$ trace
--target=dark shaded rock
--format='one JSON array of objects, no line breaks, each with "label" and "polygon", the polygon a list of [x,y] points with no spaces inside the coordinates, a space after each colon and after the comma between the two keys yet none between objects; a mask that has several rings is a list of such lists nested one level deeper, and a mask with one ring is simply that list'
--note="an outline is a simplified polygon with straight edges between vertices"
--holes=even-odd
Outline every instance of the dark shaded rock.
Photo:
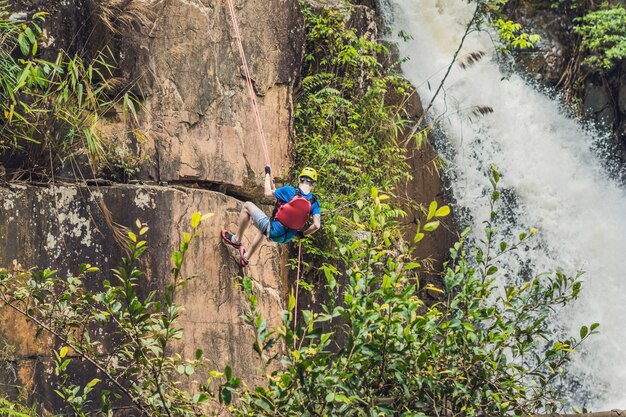
[{"label": "dark shaded rock", "polygon": [[585,116],[594,120],[601,125],[612,128],[615,120],[614,110],[610,93],[603,85],[598,85],[589,80],[585,85],[583,104],[583,112]]},{"label": "dark shaded rock", "polygon": [[626,61],[621,66],[621,75],[617,83],[618,87],[618,107],[621,114],[626,118]]}]

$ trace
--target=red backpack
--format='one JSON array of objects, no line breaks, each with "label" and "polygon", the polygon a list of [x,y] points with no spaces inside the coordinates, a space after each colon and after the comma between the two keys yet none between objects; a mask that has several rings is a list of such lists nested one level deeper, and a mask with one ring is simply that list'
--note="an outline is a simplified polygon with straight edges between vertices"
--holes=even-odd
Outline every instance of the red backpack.
[{"label": "red backpack", "polygon": [[302,196],[300,188],[296,188],[296,194],[290,201],[283,203],[277,202],[272,218],[277,220],[284,226],[289,229],[298,230],[302,229],[306,223],[309,217],[311,209],[311,204],[316,200],[314,195],[311,201]]}]

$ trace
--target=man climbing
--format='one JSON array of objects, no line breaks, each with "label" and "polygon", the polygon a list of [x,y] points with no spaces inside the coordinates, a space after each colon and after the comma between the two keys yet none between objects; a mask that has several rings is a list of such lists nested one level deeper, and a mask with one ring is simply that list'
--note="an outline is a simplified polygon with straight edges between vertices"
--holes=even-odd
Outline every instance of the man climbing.
[{"label": "man climbing", "polygon": [[[289,185],[272,190],[270,166],[265,166],[264,193],[266,197],[273,197],[277,200],[275,208],[271,218],[253,203],[249,201],[244,204],[240,214],[237,233],[233,234],[226,230],[222,229],[222,239],[228,244],[239,250],[241,258],[240,262],[243,267],[247,266],[251,257],[259,247],[264,236],[269,240],[280,243],[287,243],[295,237],[303,238],[316,232],[321,227],[321,211],[319,202],[312,192],[315,186],[318,175],[314,169],[307,167],[302,170],[299,176],[299,183],[297,188]],[[258,231],[247,252],[242,245],[243,235],[250,222],[251,219]],[[308,228],[303,229],[310,216],[312,216],[312,223]]]}]

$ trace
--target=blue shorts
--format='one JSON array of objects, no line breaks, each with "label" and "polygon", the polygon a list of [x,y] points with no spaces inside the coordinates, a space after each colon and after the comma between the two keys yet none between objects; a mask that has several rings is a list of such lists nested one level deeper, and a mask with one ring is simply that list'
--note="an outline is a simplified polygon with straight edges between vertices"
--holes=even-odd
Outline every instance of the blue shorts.
[{"label": "blue shorts", "polygon": [[270,219],[260,208],[256,207],[253,211],[251,216],[253,224],[268,237],[270,233]]}]

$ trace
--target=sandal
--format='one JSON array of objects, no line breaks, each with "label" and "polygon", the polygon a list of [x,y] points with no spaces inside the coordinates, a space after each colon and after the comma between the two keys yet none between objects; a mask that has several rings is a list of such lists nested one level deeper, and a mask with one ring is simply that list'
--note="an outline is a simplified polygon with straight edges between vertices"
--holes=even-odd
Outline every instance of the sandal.
[{"label": "sandal", "polygon": [[247,258],[245,249],[242,247],[240,247],[239,250],[241,258],[240,261],[241,266],[244,267],[248,266],[249,262],[249,261]]},{"label": "sandal", "polygon": [[234,235],[226,230],[222,228],[221,234],[223,241],[227,244],[232,246],[237,249],[241,248],[241,243],[236,243],[233,241]]}]

